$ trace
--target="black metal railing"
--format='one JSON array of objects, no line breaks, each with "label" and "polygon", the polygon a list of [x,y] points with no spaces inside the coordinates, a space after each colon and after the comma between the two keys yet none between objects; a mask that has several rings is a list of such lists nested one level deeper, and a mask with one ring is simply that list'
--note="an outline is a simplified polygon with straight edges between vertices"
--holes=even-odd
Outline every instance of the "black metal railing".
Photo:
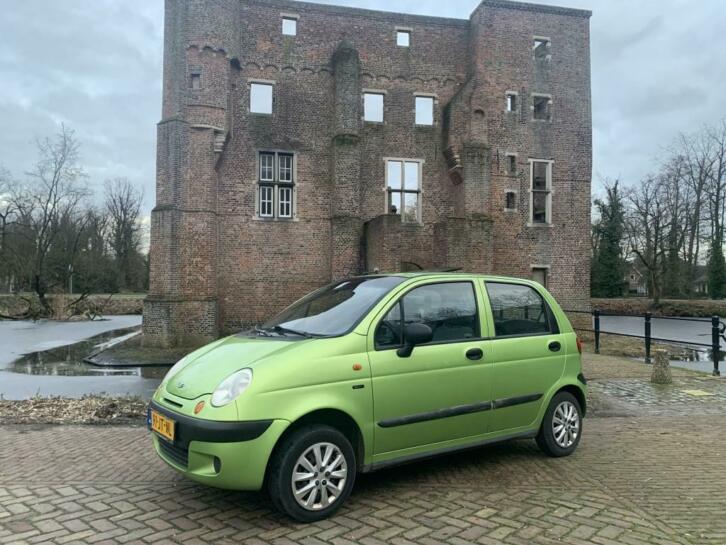
[{"label": "black metal railing", "polygon": [[[644,314],[628,314],[604,312],[596,308],[592,311],[564,310],[569,314],[586,314],[592,316],[593,329],[575,327],[574,330],[594,333],[594,352],[600,354],[601,334],[643,339],[645,347],[645,363],[651,363],[651,347],[653,342],[657,342],[676,345],[683,345],[693,347],[706,347],[711,349],[714,376],[720,376],[719,364],[722,352],[721,347],[722,341],[726,342],[726,324],[717,316],[705,318],[671,317],[659,316],[655,317],[660,320],[688,321],[693,322],[711,322],[711,343],[701,343],[688,340],[657,337],[652,336],[652,314],[648,312]],[[604,316],[611,317],[639,317],[644,319],[643,326],[643,334],[602,331],[599,319]]]}]

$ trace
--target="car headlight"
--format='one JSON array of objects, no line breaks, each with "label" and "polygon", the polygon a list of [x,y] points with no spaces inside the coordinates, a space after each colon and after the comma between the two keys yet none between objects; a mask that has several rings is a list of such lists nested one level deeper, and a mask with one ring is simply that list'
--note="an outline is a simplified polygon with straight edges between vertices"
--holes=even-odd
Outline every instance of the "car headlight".
[{"label": "car headlight", "polygon": [[220,407],[225,405],[236,399],[239,395],[245,391],[250,384],[252,379],[252,369],[246,368],[231,374],[221,382],[214,391],[211,398],[211,404],[216,407]]}]

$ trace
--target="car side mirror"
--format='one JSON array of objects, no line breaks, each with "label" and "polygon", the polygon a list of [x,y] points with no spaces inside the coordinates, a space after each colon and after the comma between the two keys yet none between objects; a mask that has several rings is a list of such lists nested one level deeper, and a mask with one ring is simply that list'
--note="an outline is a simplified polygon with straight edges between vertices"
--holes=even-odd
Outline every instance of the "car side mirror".
[{"label": "car side mirror", "polygon": [[405,341],[403,346],[397,350],[397,355],[400,357],[406,358],[410,356],[415,346],[418,345],[425,344],[431,341],[433,337],[433,331],[428,325],[421,323],[413,323],[405,326],[404,331],[404,337]]}]

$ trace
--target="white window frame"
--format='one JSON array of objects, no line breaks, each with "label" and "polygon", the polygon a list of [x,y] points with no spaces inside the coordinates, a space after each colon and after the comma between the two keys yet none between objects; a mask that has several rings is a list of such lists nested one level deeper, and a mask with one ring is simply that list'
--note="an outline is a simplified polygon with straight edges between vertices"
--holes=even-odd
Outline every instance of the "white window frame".
[{"label": "white window frame", "polygon": [[[436,108],[437,96],[432,94],[418,93],[414,93],[414,124],[417,126],[426,127],[430,127],[436,125]],[[418,116],[418,103],[419,99],[423,99],[430,102],[431,106],[431,123],[419,123],[417,118]]]},{"label": "white window frame", "polygon": [[[275,168],[276,156],[274,152],[258,152],[258,180],[261,182],[273,182],[275,179]],[[271,165],[266,165],[267,161],[264,161],[265,164],[264,167],[267,171],[269,166],[269,177],[263,177],[263,158],[271,158]]]},{"label": "white window frame", "polygon": [[[257,151],[257,186],[256,217],[263,219],[294,219],[296,215],[296,184],[297,174],[296,170],[297,158],[295,152],[276,150],[265,149]],[[272,170],[274,176],[270,179],[262,177],[262,157],[273,156]],[[280,157],[290,157],[291,162],[290,169],[290,180],[280,178]],[[267,188],[271,189],[271,214],[263,214],[263,191],[267,193]],[[289,191],[289,199],[282,200],[281,194]],[[289,209],[282,213],[285,202],[289,205]],[[265,199],[266,203],[270,201]]]},{"label": "white window frame", "polygon": [[[276,185],[278,197],[277,200],[278,204],[277,209],[277,216],[280,218],[286,218],[288,219],[293,217],[293,187],[285,185]],[[285,192],[289,196],[285,199],[282,198]],[[286,212],[283,212],[283,206],[287,207]]]},{"label": "white window frame", "polygon": [[[530,158],[529,162],[529,221],[528,226],[533,227],[547,227],[552,226],[552,199],[553,191],[552,186],[553,168],[554,160],[534,159]],[[534,190],[533,184],[534,182],[534,163],[547,163],[546,186],[546,190]],[[534,194],[541,192],[546,193],[545,214],[545,222],[534,222]]]},{"label": "white window frame", "polygon": [[[368,89],[364,89],[362,93],[363,107],[363,121],[367,123],[385,123],[385,116],[386,92],[384,91]],[[367,119],[366,102],[366,95],[372,95],[381,97],[382,104],[381,109],[381,119]]]},{"label": "white window frame", "polygon": [[[404,48],[410,48],[411,44],[412,33],[412,29],[408,27],[395,27],[396,35],[396,43],[397,47]],[[407,36],[405,45],[399,42],[399,36],[404,34]]]},{"label": "white window frame", "polygon": [[[517,113],[520,107],[519,102],[519,96],[518,92],[514,91],[507,91],[505,94],[505,113]],[[509,109],[510,97],[514,99],[514,109]]]},{"label": "white window frame", "polygon": [[[277,181],[284,183],[288,183],[292,184],[294,180],[294,155],[286,153],[276,153],[276,162],[278,170]],[[290,176],[283,178],[283,174],[282,157],[287,161],[289,158],[289,167],[284,167],[284,171]]]},{"label": "white window frame", "polygon": [[[398,212],[402,222],[412,224],[422,224],[423,190],[423,186],[422,182],[423,176],[423,166],[425,162],[423,159],[402,158],[392,157],[386,157],[384,160],[384,178],[385,208],[384,213],[390,214],[391,193],[401,193],[401,208]],[[391,190],[388,185],[388,166],[389,162],[401,162],[401,189]],[[405,194],[417,194],[417,212],[415,221],[408,221],[404,220],[403,209],[405,205]],[[405,190],[405,167],[406,163],[414,163],[418,164],[417,173],[417,190]]]},{"label": "white window frame", "polygon": [[[274,196],[275,190],[275,186],[271,185],[258,185],[258,215],[262,218],[273,218],[275,210],[275,200]],[[269,214],[263,211],[267,208],[266,204],[269,204]],[[269,198],[263,198],[263,194],[269,193]]]},{"label": "white window frame", "polygon": [[[248,88],[249,94],[248,109],[250,114],[257,115],[271,115],[274,113],[275,99],[275,82],[267,80],[248,80]],[[254,111],[252,105],[253,89],[255,86],[266,87],[270,87],[270,112]]]},{"label": "white window frame", "polygon": [[[291,36],[289,37],[297,36],[297,28],[298,24],[299,16],[295,14],[281,13],[281,32],[283,36]],[[293,24],[293,32],[291,33],[285,32],[285,21],[291,21]]]}]

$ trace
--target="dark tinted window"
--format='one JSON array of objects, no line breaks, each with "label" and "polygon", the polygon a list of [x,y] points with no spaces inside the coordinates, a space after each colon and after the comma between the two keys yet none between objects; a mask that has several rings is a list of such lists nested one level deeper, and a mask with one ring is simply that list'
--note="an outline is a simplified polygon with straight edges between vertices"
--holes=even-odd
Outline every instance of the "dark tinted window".
[{"label": "dark tinted window", "polygon": [[263,329],[273,328],[279,326],[314,335],[339,335],[351,330],[366,313],[387,293],[405,279],[398,277],[360,277],[342,281],[329,285],[314,292],[287,308],[263,325]]},{"label": "dark tinted window", "polygon": [[416,323],[425,323],[433,330],[433,342],[459,341],[479,337],[479,322],[474,287],[470,282],[432,284],[413,289],[405,295],[396,306],[392,308],[379,324],[376,333],[376,347],[381,348],[397,346],[403,344],[402,331],[405,324]]},{"label": "dark tinted window", "polygon": [[492,309],[496,336],[539,334],[551,332],[556,332],[556,326],[548,306],[538,292],[529,286],[503,283],[487,282],[486,285]]}]

